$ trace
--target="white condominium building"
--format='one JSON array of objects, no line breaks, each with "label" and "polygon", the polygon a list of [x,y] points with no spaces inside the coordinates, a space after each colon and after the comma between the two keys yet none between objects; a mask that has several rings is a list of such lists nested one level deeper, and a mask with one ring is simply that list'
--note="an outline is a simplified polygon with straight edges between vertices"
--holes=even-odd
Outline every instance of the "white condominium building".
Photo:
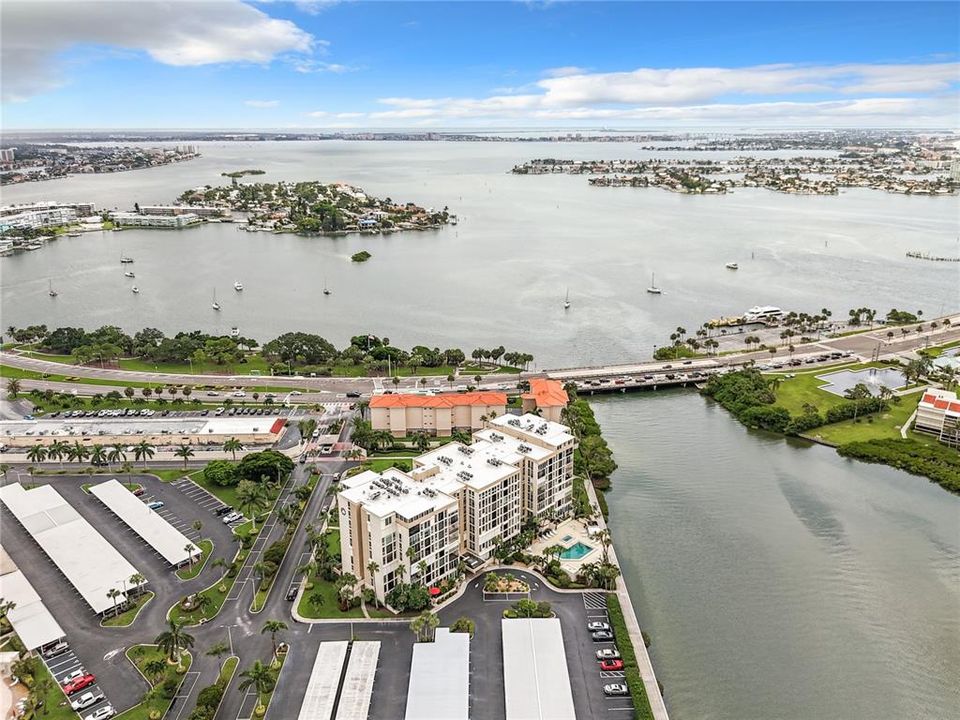
[{"label": "white condominium building", "polygon": [[344,480],[337,502],[340,519],[342,570],[357,577],[383,599],[398,582],[414,579],[430,587],[455,574],[460,560],[465,556],[488,561],[499,542],[517,537],[527,515],[568,514],[572,504],[572,456],[576,441],[565,427],[532,415],[522,416],[506,415],[493,421],[494,427],[477,432],[471,445],[451,442],[414,459],[411,473],[392,468],[381,473],[366,471]]},{"label": "white condominium building", "polygon": [[519,416],[507,414],[492,420],[487,428],[474,434],[474,439],[487,441],[504,448],[503,453],[519,455],[522,481],[522,512],[524,517],[531,515],[542,518],[548,515],[566,516],[572,509],[573,455],[578,442],[566,426],[529,413]]},{"label": "white condominium building", "polygon": [[923,394],[919,402],[915,418],[914,429],[919,432],[923,432],[935,435],[940,441],[950,445],[956,446],[960,445],[960,402],[955,392],[934,388],[928,388]]},{"label": "white condominium building", "polygon": [[189,213],[174,215],[151,215],[121,212],[113,212],[110,217],[116,223],[122,226],[173,229],[178,229],[199,223],[201,219],[197,214]]}]

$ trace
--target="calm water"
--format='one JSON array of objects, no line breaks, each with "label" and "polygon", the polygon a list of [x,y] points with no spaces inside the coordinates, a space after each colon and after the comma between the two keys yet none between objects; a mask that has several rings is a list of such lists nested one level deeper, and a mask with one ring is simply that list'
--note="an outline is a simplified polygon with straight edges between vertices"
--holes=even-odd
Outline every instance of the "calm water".
[{"label": "calm water", "polygon": [[[267,169],[263,181],[313,179],[354,183],[375,194],[454,210],[462,222],[437,232],[330,239],[240,232],[229,224],[179,231],[123,231],[61,240],[40,251],[1,259],[3,324],[118,324],[132,331],[149,324],[170,331],[189,328],[224,331],[237,324],[245,334],[263,341],[291,329],[315,331],[342,345],[352,335],[369,330],[403,344],[474,347],[500,344],[534,353],[538,367],[630,360],[647,355],[679,324],[691,328],[712,317],[738,313],[757,303],[815,312],[825,305],[842,315],[852,306],[921,308],[929,315],[956,308],[960,267],[904,258],[910,248],[956,255],[958,228],[955,199],[904,197],[857,190],[835,197],[786,196],[758,190],[726,196],[688,197],[657,190],[589,188],[585,177],[526,177],[507,174],[512,165],[537,157],[611,158],[645,155],[628,144],[551,144],[322,142],[314,143],[205,143],[201,160],[109,176],[88,176],[8,188],[3,202],[55,199],[91,200],[106,208],[170,202],[185,188],[224,182],[220,172],[245,168]],[[134,296],[117,260],[122,251],[135,257],[139,296]],[[364,265],[352,265],[348,256],[364,248],[375,257]],[[658,297],[643,292],[653,271],[665,294]],[[209,307],[214,288],[224,309],[219,315]],[[61,294],[56,300],[46,296],[50,278]],[[568,286],[573,307],[565,313],[561,301]],[[242,296],[231,289],[237,278],[246,286]],[[741,265],[736,273],[722,267],[734,259]],[[325,277],[334,295],[321,295]]]},{"label": "calm water", "polygon": [[629,558],[625,572],[641,623],[652,637],[653,660],[673,719],[767,720],[825,718],[946,720],[960,715],[960,499],[923,480],[892,469],[845,461],[828,448],[795,444],[746,430],[721,409],[693,393],[680,391],[600,400],[592,403],[620,466],[609,496],[612,528],[620,558]]}]

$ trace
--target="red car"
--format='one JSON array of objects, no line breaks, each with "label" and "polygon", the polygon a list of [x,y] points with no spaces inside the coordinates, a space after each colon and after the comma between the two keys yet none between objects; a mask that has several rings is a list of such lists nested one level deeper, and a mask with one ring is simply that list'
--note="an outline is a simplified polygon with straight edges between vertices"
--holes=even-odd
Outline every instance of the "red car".
[{"label": "red car", "polygon": [[623,669],[624,665],[622,659],[608,659],[600,662],[600,669],[603,671],[618,671]]},{"label": "red car", "polygon": [[96,677],[92,674],[88,673],[72,680],[63,686],[64,693],[69,696],[92,685],[96,682]]},{"label": "red car", "polygon": [[134,495],[138,497],[142,496],[145,492],[145,490],[142,486],[137,488],[133,491]]}]

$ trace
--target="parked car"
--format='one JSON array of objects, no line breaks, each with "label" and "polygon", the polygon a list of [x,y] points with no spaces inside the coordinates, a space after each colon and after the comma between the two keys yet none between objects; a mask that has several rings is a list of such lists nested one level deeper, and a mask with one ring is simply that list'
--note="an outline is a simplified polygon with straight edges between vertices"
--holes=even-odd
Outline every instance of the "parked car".
[{"label": "parked car", "polygon": [[101,693],[86,692],[76,700],[71,702],[71,707],[77,711],[85,709],[104,699],[104,695]]},{"label": "parked car", "polygon": [[151,509],[151,510],[155,510],[159,509],[163,507],[165,503],[163,501],[155,500],[147,503],[147,507]]},{"label": "parked car", "polygon": [[287,601],[293,601],[296,597],[298,590],[299,592],[300,583],[292,583],[289,587],[285,596]]},{"label": "parked car", "polygon": [[69,645],[64,641],[60,641],[43,649],[41,654],[46,658],[52,658],[65,652],[69,649]]},{"label": "parked car", "polygon": [[[90,686],[96,682],[96,678],[94,674],[87,673],[73,679],[63,685],[63,690],[66,695],[71,695]],[[82,706],[87,708],[87,705]]]},{"label": "parked car", "polygon": [[609,684],[603,686],[604,694],[608,696],[624,696],[629,695],[629,688],[624,684]]},{"label": "parked car", "polygon": [[349,391],[346,393],[346,397],[351,398],[357,398],[361,397],[361,393],[356,391]]},{"label": "parked car", "polygon": [[223,521],[225,524],[229,524],[238,520],[242,518],[242,514],[234,511],[223,517]]},{"label": "parked car", "polygon": [[87,715],[83,720],[106,720],[115,716],[116,712],[114,708],[110,705],[106,705]]},{"label": "parked car", "polygon": [[610,624],[603,622],[589,622],[587,625],[587,629],[592,632],[599,631],[610,631]]},{"label": "parked car", "polygon": [[234,508],[228,505],[224,505],[215,511],[215,515],[220,517],[234,512]]},{"label": "parked car", "polygon": [[232,393],[233,397],[241,398],[246,397],[246,393],[242,390],[238,390]]},{"label": "parked car", "polygon": [[78,668],[65,676],[61,681],[61,685],[65,685],[74,680],[85,675],[86,671],[82,668]]},{"label": "parked car", "polygon": [[620,659],[609,659],[600,661],[600,669],[603,671],[618,671],[623,669],[624,665],[623,661]]},{"label": "parked car", "polygon": [[590,633],[594,642],[605,642],[612,641],[614,637],[613,633],[608,631],[598,631]]},{"label": "parked car", "polygon": [[613,659],[618,659],[621,657],[619,651],[615,648],[610,649],[603,649],[596,651],[596,657],[598,661]]},{"label": "parked car", "polygon": [[133,492],[134,495],[138,497],[144,495],[145,491],[146,490],[142,487],[137,487]]}]

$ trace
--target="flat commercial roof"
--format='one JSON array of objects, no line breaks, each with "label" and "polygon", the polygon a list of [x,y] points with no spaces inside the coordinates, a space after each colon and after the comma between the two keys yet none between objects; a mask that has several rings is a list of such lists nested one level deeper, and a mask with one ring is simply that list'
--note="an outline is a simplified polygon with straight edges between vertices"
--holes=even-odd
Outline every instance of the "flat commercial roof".
[{"label": "flat commercial roof", "polygon": [[125,599],[124,588],[132,588],[130,578],[139,572],[120,553],[49,485],[43,485],[27,491],[18,482],[0,488],[0,499],[95,612],[99,614],[114,607],[115,603],[106,593],[114,589],[121,593],[116,602]]},{"label": "flat commercial roof", "polygon": [[189,561],[191,557],[200,557],[200,549],[184,535],[138,498],[115,478],[91,487],[90,492],[102,502],[110,510],[171,564],[177,566]]},{"label": "flat commercial roof", "polygon": [[319,647],[297,720],[331,720],[342,671],[349,643],[344,640],[334,642],[322,642]]},{"label": "flat commercial roof", "polygon": [[407,700],[405,720],[469,720],[469,633],[451,633],[448,628],[437,628],[435,641],[431,643],[416,643],[413,647],[413,654]]},{"label": "flat commercial roof", "polygon": [[[9,571],[0,575],[0,595],[5,601],[15,603],[15,607],[7,613],[7,618],[20,639],[28,650],[33,650],[58,640],[66,634],[43,603],[39,595],[22,572],[14,566],[10,569],[11,562],[5,565]],[[5,555],[1,547],[0,554]]]},{"label": "flat commercial roof", "polygon": [[276,434],[282,430],[285,422],[283,418],[272,416],[170,417],[62,418],[30,420],[0,420],[0,435],[10,437],[30,435],[39,438],[46,436],[57,437],[88,437],[93,441],[99,436],[131,435],[131,442],[137,440],[137,435],[241,435]]},{"label": "flat commercial roof", "polygon": [[381,642],[377,641],[353,641],[336,715],[336,720],[367,720]]},{"label": "flat commercial roof", "polygon": [[572,720],[576,718],[565,655],[560,621],[556,618],[544,619],[505,619],[501,620],[506,713],[506,720]]}]

